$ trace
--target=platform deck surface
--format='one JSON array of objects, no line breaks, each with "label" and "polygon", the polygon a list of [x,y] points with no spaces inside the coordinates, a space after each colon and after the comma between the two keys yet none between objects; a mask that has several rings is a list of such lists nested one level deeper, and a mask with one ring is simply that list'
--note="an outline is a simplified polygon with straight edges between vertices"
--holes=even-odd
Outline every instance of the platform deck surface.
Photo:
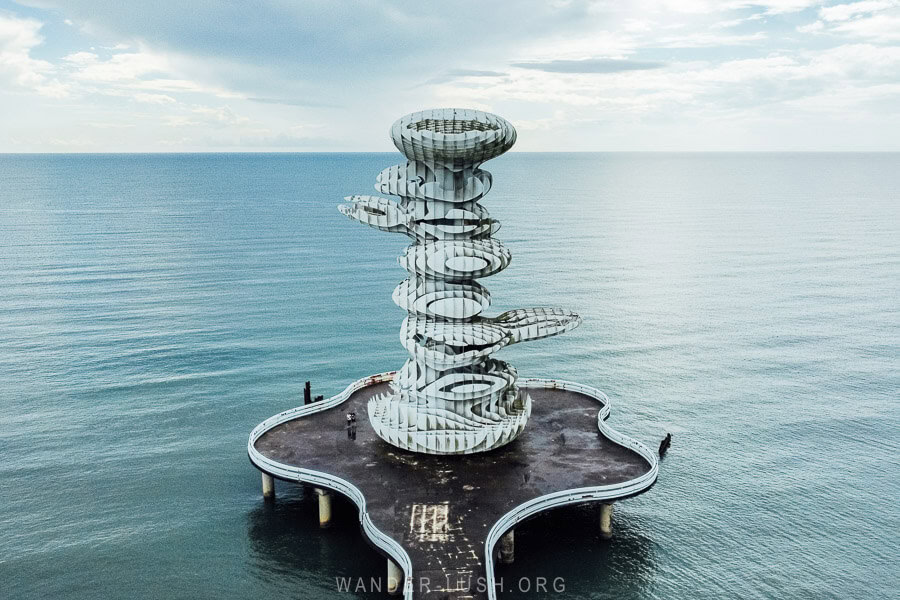
[{"label": "platform deck surface", "polygon": [[[414,598],[458,600],[484,597],[484,542],[491,526],[514,507],[534,498],[563,490],[631,481],[652,468],[638,453],[612,442],[599,433],[596,420],[600,404],[590,397],[570,390],[529,388],[534,410],[524,433],[516,441],[488,453],[463,456],[439,456],[416,454],[395,448],[379,438],[368,423],[366,405],[369,397],[387,390],[387,382],[361,389],[339,406],[276,426],[258,439],[255,446],[264,456],[282,463],[328,473],[353,483],[366,497],[368,511],[375,526],[401,544],[409,554],[413,567]],[[357,415],[356,438],[348,436],[346,415],[353,410]]]}]

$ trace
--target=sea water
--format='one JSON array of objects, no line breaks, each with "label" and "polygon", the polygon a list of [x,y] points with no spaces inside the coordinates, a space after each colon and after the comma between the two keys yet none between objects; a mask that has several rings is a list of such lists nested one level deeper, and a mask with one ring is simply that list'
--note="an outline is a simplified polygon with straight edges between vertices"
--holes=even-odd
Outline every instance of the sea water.
[{"label": "sea water", "polygon": [[[519,526],[515,565],[500,567],[504,598],[842,598],[895,598],[900,588],[900,468],[900,154],[535,154],[513,153],[487,163],[496,184],[483,204],[503,225],[498,235],[514,254],[509,269],[482,282],[492,291],[494,311],[551,304],[580,313],[585,323],[567,335],[506,349],[500,354],[524,375],[569,379],[601,388],[613,399],[612,426],[654,447],[667,432],[674,438],[652,491],[616,506],[612,541],[600,540],[595,509],[563,509]],[[335,528],[319,532],[314,502],[297,487],[279,483],[276,503],[262,503],[259,474],[245,457],[248,432],[261,420],[301,403],[304,380],[326,397],[364,375],[399,368],[406,357],[397,335],[404,313],[390,301],[391,289],[406,276],[394,260],[409,240],[362,227],[341,216],[335,207],[345,195],[371,193],[376,173],[402,159],[399,154],[174,154],[166,155],[0,155],[0,599],[348,598],[335,579],[384,577],[384,560],[363,541],[352,505],[338,505]],[[562,578],[565,591],[525,589],[518,581]]]}]

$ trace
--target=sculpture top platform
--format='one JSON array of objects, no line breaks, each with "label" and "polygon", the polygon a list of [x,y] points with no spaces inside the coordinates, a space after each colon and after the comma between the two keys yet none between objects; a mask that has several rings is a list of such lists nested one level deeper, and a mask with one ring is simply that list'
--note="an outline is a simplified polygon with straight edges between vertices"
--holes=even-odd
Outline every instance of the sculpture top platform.
[{"label": "sculpture top platform", "polygon": [[499,116],[476,110],[447,108],[422,111],[409,114],[396,121],[390,130],[394,145],[410,160],[437,163],[451,170],[459,170],[474,164],[479,164],[496,157],[510,149],[516,140],[516,132],[511,124]]}]

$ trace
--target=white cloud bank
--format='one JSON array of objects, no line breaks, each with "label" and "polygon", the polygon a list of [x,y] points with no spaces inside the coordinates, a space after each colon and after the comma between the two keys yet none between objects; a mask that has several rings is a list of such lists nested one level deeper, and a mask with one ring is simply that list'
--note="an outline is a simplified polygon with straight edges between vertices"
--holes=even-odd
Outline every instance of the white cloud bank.
[{"label": "white cloud bank", "polygon": [[31,55],[31,50],[44,42],[43,38],[39,33],[42,26],[41,22],[31,19],[26,19],[0,14],[0,84],[17,89],[33,91],[41,95],[53,97],[63,97],[67,95],[67,87],[54,78],[55,68],[49,61],[35,59]]},{"label": "white cloud bank", "polygon": [[[0,110],[9,116],[0,122],[0,151],[89,150],[389,150],[386,129],[399,114],[430,106],[464,105],[495,111],[511,119],[523,131],[518,148],[525,150],[685,150],[900,149],[900,0],[824,2],[813,0],[637,0],[633,3],[581,0],[535,1],[492,40],[456,14],[476,11],[486,23],[502,17],[503,9],[460,0],[458,10],[404,12],[391,0],[367,3],[357,16],[313,3],[303,8],[265,1],[255,13],[195,15],[176,2],[142,6],[145,20],[120,7],[121,2],[29,0],[39,18],[0,11]],[[374,30],[365,32],[355,20]]]}]

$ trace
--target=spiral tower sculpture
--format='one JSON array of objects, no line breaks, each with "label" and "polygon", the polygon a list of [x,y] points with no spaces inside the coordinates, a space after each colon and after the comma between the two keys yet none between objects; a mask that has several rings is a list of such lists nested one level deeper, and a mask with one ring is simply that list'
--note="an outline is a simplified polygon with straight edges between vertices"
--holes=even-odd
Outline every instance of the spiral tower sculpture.
[{"label": "spiral tower sculpture", "polygon": [[512,441],[523,431],[531,411],[531,397],[516,385],[516,368],[490,356],[509,344],[552,336],[580,325],[579,315],[556,308],[517,309],[492,317],[481,316],[490,304],[490,292],[475,280],[500,272],[510,264],[511,252],[498,240],[491,238],[500,225],[479,202],[492,188],[492,176],[479,165],[507,151],[517,139],[514,127],[501,117],[481,111],[461,109],[434,109],[408,114],[393,124],[390,137],[409,162],[385,169],[376,177],[376,191],[400,198],[396,201],[376,196],[350,196],[338,209],[350,218],[381,230],[406,234],[415,240],[397,260],[410,274],[393,292],[393,302],[409,312],[401,327],[400,339],[410,356],[393,381],[389,392],[371,398],[368,407],[370,422],[380,438],[402,449],[429,454],[463,454],[487,451]]}]

